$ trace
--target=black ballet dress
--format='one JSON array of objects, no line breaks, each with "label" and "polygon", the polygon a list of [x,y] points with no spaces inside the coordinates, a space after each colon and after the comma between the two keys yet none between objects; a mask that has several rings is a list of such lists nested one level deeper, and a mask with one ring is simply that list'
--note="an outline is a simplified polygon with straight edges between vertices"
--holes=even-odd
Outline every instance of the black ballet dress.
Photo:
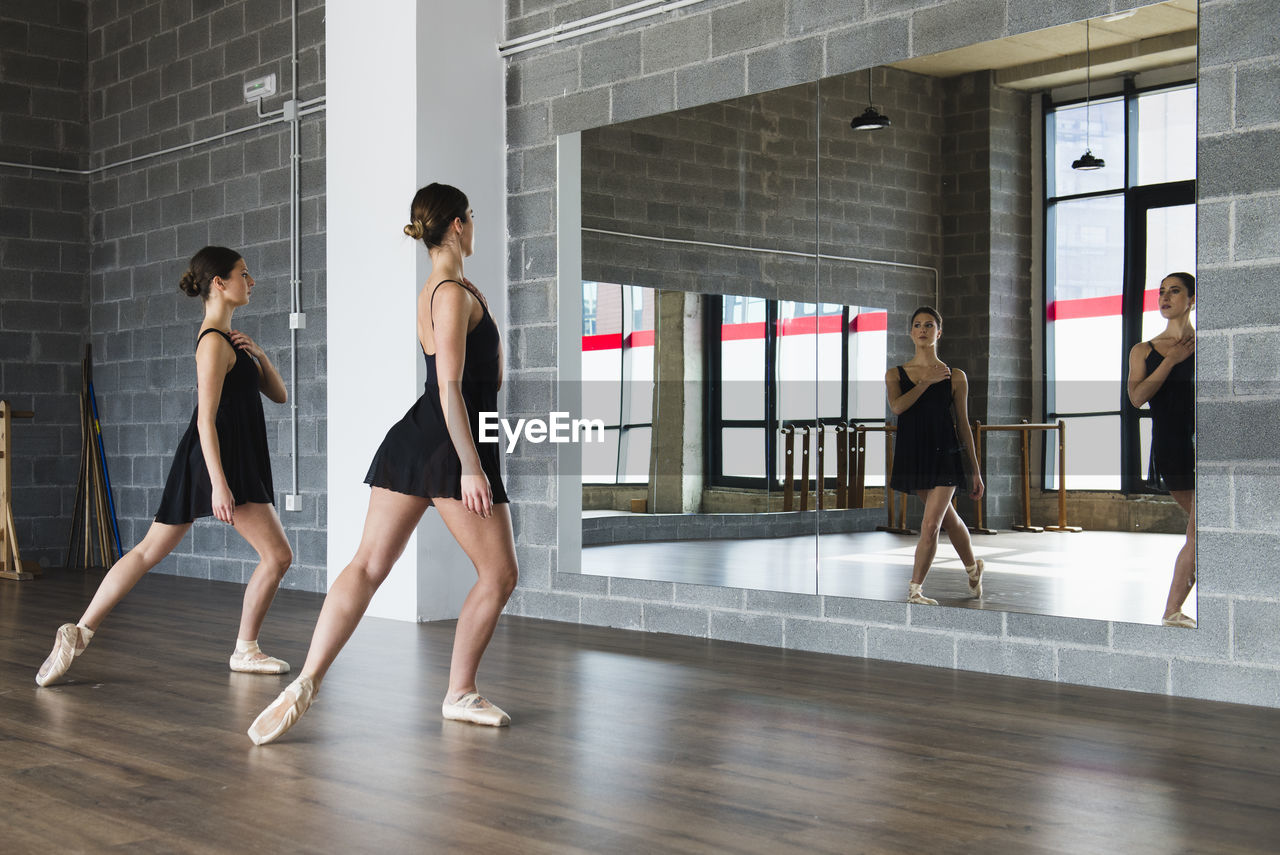
[{"label": "black ballet dress", "polygon": [[[890,485],[893,490],[907,492],[930,489],[937,486],[962,486],[965,482],[962,450],[952,416],[952,387],[950,377],[929,386],[911,407],[897,417],[897,428]],[[911,381],[903,366],[897,366],[902,393],[908,392],[917,385]]]},{"label": "black ballet dress", "polygon": [[[215,420],[223,471],[237,507],[248,502],[274,504],[274,491],[264,415],[260,395],[260,375],[256,363],[246,351],[234,347],[228,334],[210,327],[201,332],[196,341],[211,332],[221,336],[235,349],[236,362],[224,379]],[[212,485],[201,446],[197,421],[199,408],[197,403],[187,430],[178,446],[155,518],[157,522],[174,525],[188,523],[198,518],[212,515],[211,499]]]},{"label": "black ballet dress", "polygon": [[[426,375],[423,393],[402,419],[391,427],[374,457],[365,479],[367,484],[418,497],[461,499],[461,462],[448,431],[441,405],[435,355],[424,352]],[[501,361],[501,341],[497,327],[484,300],[480,300],[483,310],[482,320],[466,336],[464,365],[461,389],[473,440],[483,471],[489,482],[494,504],[509,503],[500,470],[500,443],[479,443],[479,412],[496,413]]]},{"label": "black ballet dress", "polygon": [[[1186,359],[1174,366],[1165,381],[1149,402],[1152,417],[1151,470],[1151,481],[1170,491],[1195,490],[1195,453],[1194,438],[1195,430],[1194,353]],[[1149,349],[1145,362],[1148,377],[1160,365],[1164,358],[1149,341]]]}]

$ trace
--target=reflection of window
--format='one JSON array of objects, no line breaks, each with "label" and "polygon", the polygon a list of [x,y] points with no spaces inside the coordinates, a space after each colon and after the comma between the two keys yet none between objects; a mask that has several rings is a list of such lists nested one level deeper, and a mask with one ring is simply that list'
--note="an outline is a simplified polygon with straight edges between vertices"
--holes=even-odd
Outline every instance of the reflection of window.
[{"label": "reflection of window", "polygon": [[604,283],[584,282],[582,351],[583,419],[599,419],[605,424],[605,442],[582,443],[583,479],[585,483],[644,483],[648,481],[652,411],[655,293],[653,289]]},{"label": "reflection of window", "polygon": [[820,418],[826,432],[826,477],[836,476],[834,424],[854,420],[870,424],[884,421],[883,377],[887,356],[886,313],[880,309],[732,296],[707,297],[707,370],[709,390],[708,431],[710,482],[715,485],[761,487],[781,484],[783,476],[778,430],[786,425],[814,425]]},{"label": "reflection of window", "polygon": [[[1125,391],[1129,349],[1165,329],[1154,301],[1160,278],[1176,269],[1195,273],[1195,87],[1185,85],[1141,92],[1131,87],[1121,96],[1100,101],[1051,106],[1045,113],[1046,196],[1045,317],[1046,420],[1067,422],[1067,486],[1071,489],[1142,491],[1149,445],[1147,415],[1128,406]],[[1088,145],[1108,166],[1096,171],[1071,170],[1070,163],[1086,149],[1085,113],[1089,116]],[[1045,487],[1057,488],[1057,455],[1045,454]]]}]

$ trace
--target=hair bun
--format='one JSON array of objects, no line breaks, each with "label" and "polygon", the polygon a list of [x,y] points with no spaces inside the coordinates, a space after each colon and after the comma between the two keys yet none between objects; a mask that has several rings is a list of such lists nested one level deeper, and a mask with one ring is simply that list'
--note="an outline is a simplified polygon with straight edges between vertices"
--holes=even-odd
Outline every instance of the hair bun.
[{"label": "hair bun", "polygon": [[197,276],[192,270],[188,269],[181,278],[179,283],[179,287],[182,292],[192,297],[200,295],[200,287],[197,280]]},{"label": "hair bun", "polygon": [[423,225],[420,220],[416,220],[403,227],[404,234],[415,240],[421,240],[425,232]]}]

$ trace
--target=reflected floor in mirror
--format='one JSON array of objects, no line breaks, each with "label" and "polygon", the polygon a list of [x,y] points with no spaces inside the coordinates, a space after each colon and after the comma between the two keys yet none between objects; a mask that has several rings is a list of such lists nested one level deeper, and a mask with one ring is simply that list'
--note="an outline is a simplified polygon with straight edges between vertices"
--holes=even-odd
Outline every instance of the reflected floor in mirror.
[{"label": "reflected floor in mirror", "polygon": [[[1088,531],[1073,533],[1002,532],[973,538],[974,553],[985,561],[984,596],[980,601],[969,597],[963,565],[944,536],[923,589],[941,605],[1159,625],[1176,556],[1186,539],[1182,535]],[[813,536],[779,538],[619,544],[583,548],[582,572],[588,574],[890,601],[905,600],[917,537],[882,532],[823,535],[818,546]],[[1183,611],[1196,616],[1194,590]],[[814,574],[815,554],[820,550],[817,579]]]}]

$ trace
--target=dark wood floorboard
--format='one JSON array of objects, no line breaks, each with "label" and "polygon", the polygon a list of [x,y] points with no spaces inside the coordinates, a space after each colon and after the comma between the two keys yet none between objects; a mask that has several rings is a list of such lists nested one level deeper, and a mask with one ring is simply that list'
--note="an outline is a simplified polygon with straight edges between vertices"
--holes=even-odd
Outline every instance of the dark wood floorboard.
[{"label": "dark wood floorboard", "polygon": [[[367,619],[357,631],[303,722],[277,744],[257,749],[243,731],[290,678],[234,674],[225,669],[238,618],[241,587],[229,584],[152,575],[125,600],[62,685],[39,690],[32,680],[60,622],[78,617],[99,577],[55,571],[34,582],[0,582],[0,852],[248,853],[518,852],[523,853],[1250,853],[1275,852],[1280,835],[1280,712],[710,641],[504,617],[483,664],[481,688],[514,717],[511,729],[491,730],[440,720],[453,626]],[[285,591],[279,595],[261,639],[266,650],[300,665],[320,601],[319,595]]]}]

